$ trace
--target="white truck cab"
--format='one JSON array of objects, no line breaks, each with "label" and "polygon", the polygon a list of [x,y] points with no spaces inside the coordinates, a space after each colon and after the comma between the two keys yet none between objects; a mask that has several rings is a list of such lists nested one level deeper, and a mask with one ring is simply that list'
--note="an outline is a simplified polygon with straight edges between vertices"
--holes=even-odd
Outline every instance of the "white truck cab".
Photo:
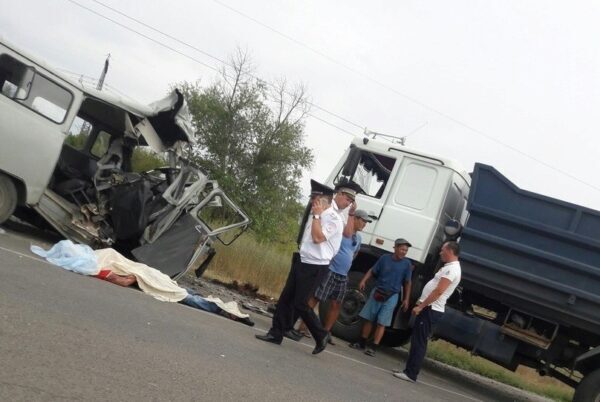
[{"label": "white truck cab", "polygon": [[[349,277],[349,291],[343,304],[342,311],[334,329],[337,334],[350,339],[357,336],[360,326],[358,315],[368,293],[359,291],[357,285],[364,272],[371,268],[378,257],[385,253],[392,252],[395,238],[406,238],[412,245],[407,256],[413,260],[416,266],[413,276],[413,282],[418,281],[432,271],[438,259],[438,253],[444,239],[444,227],[449,220],[465,223],[465,208],[471,178],[460,164],[452,160],[406,147],[392,140],[365,137],[354,139],[328,178],[326,184],[333,186],[341,180],[351,180],[359,184],[365,192],[355,197],[359,208],[368,211],[373,220],[362,231],[363,245],[353,264]],[[406,318],[398,308],[392,329],[406,329]]]},{"label": "white truck cab", "polygon": [[362,187],[365,193],[357,195],[357,203],[360,209],[367,210],[374,221],[366,226],[363,232],[363,244],[385,251],[393,252],[394,239],[401,237],[408,239],[412,244],[407,257],[424,264],[432,248],[441,245],[443,238],[443,229],[447,221],[452,219],[464,222],[465,205],[469,190],[470,178],[466,171],[455,161],[408,148],[393,142],[377,141],[366,137],[361,139],[355,139],[327,180],[328,185],[334,185],[342,178],[356,182]]}]

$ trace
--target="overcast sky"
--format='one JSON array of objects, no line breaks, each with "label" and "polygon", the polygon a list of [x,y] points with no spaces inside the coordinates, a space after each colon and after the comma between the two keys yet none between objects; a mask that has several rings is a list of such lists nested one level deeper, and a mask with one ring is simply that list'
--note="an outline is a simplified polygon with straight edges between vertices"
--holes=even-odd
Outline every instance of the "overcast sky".
[{"label": "overcast sky", "polygon": [[[256,74],[271,82],[283,77],[289,81],[306,83],[312,102],[364,128],[383,133],[408,137],[406,145],[460,161],[471,172],[474,161],[491,164],[520,187],[600,210],[600,190],[598,152],[600,145],[600,4],[596,1],[390,1],[328,1],[157,0],[135,1],[100,0],[104,4],[206,52],[201,54],[132,21],[92,0],[0,0],[0,36],[59,67],[97,79],[107,53],[112,56],[106,84],[144,103],[163,97],[170,83],[186,80],[210,83],[215,79],[215,71],[150,41],[83,8],[78,3],[218,69],[222,66],[206,54],[225,60],[238,46],[249,50],[256,66]],[[311,117],[306,124],[306,143],[316,151],[315,166],[306,175],[323,181],[351,141],[351,135]],[[363,129],[313,108],[313,114],[360,137]]]}]

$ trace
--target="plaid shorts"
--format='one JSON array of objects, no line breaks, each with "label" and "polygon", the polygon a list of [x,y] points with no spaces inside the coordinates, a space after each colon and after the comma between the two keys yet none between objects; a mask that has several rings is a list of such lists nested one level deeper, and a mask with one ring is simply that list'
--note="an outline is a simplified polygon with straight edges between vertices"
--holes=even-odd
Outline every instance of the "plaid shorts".
[{"label": "plaid shorts", "polygon": [[345,293],[348,280],[347,276],[338,274],[334,272],[329,271],[324,281],[320,284],[315,293],[315,298],[321,301],[328,299],[337,301],[342,303]]}]

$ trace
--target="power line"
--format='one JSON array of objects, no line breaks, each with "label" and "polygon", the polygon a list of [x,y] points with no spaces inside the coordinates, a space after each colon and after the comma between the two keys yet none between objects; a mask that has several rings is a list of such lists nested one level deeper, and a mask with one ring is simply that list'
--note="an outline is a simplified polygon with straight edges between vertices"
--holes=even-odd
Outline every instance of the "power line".
[{"label": "power line", "polygon": [[[217,68],[214,67],[201,62],[194,58],[171,47],[161,42],[147,36],[114,20],[78,3],[73,0],[66,0],[76,5],[89,11],[98,16],[116,24],[127,30],[137,34],[157,44],[175,52],[185,57],[201,64],[215,71],[220,72]],[[311,113],[307,113],[307,115],[340,131],[355,138],[355,134],[341,127],[330,122]],[[59,70],[71,75],[79,77],[83,85],[83,81],[94,84],[95,82],[95,78],[73,72],[65,69],[59,68]],[[134,100],[134,99],[115,88],[109,85],[105,85],[108,89],[128,98]],[[210,56],[213,58],[220,61],[218,58]],[[261,79],[256,77],[251,75],[253,77],[257,79]],[[222,61],[222,63],[229,64]]]},{"label": "power line", "polygon": [[[95,3],[110,10],[115,13],[136,23],[143,26],[180,44],[198,52],[210,58],[230,67],[234,67],[232,64],[197,47],[176,37],[171,35],[148,24],[100,1],[96,0],[91,0]],[[341,120],[362,130],[363,126],[352,121],[336,113],[330,111],[318,105],[313,102],[307,101],[307,104],[328,114]],[[260,80],[270,86],[277,89],[275,85],[251,73],[245,73],[255,79]],[[68,0],[74,3],[74,1]]]},{"label": "power line", "polygon": [[[422,102],[391,87],[375,78],[340,61],[286,34],[241,11],[230,6],[218,0],[213,0],[213,2],[259,25],[296,44],[325,59],[380,86],[424,108],[448,118],[461,125],[463,124],[440,111]],[[470,126],[466,128],[473,130]]]},{"label": "power line", "polygon": [[[398,95],[467,129],[472,132],[484,137],[546,167],[600,192],[600,188],[548,163],[513,146],[505,143],[484,132],[469,125],[445,113],[401,92],[374,78],[342,63],[290,36],[285,34],[270,26],[218,0],[212,0],[216,3],[262,26],[328,60],[374,83]],[[140,36],[208,68],[221,73],[218,69],[151,37],[79,3],[73,0],[66,0],[73,4]],[[96,3],[143,26],[169,38],[183,45],[201,53],[221,63],[231,67],[231,64],[196,47],[155,28],[97,0],[91,0]],[[317,105],[307,101],[308,104],[349,124],[362,129],[362,126]],[[345,133],[355,136],[353,133],[314,115],[309,113],[310,117],[317,119]],[[251,74],[247,74],[272,86],[274,85]]]},{"label": "power line", "polygon": [[123,24],[100,13],[73,0],[65,0],[94,14],[115,24],[152,42],[156,44],[174,52],[195,62],[215,71],[219,72],[218,69],[197,59],[178,50],[170,46],[152,38]]},{"label": "power line", "polygon": [[[82,85],[84,81],[94,86],[98,83],[96,78],[77,73],[66,69],[61,68],[57,68],[58,70],[73,76],[78,77],[81,81]],[[355,138],[355,134],[341,127],[334,124],[315,115],[311,113],[307,113],[307,115],[342,132],[351,136]],[[118,94],[121,96],[128,98],[134,101],[138,101],[114,87],[108,84],[104,84],[104,88],[105,88]]]},{"label": "power line", "polygon": [[326,124],[343,132],[353,137],[355,137],[357,136],[353,133],[330,122],[323,119],[313,114],[309,113],[307,113],[307,115]]},{"label": "power line", "polygon": [[228,64],[227,62],[215,56],[181,40],[169,34],[155,28],[148,24],[125,13],[108,5],[97,0],[91,0],[95,3],[116,13],[149,29],[162,35],[196,51],[202,54],[223,64]]},{"label": "power line", "polygon": [[300,46],[319,56],[324,58],[333,63],[376,84],[381,87],[427,110],[439,115],[452,122],[465,128],[470,131],[507,148],[525,157],[578,182],[594,189],[600,191],[600,188],[592,184],[582,180],[571,174],[563,170],[549,164],[513,146],[503,142],[486,133],[459,120],[446,113],[426,104],[419,100],[400,91],[373,77],[343,63],[295,38],[280,31],[245,13],[226,4],[219,0],[213,0],[213,2],[255,23]]},{"label": "power line", "polygon": [[[203,62],[198,59],[176,49],[162,42],[148,36],[115,20],[79,3],[73,0],[65,0],[90,12],[119,26],[148,40],[156,44],[174,52],[197,63],[202,65],[210,69],[219,73],[223,73],[219,69]],[[232,78],[230,77],[225,74],[226,78]]]}]

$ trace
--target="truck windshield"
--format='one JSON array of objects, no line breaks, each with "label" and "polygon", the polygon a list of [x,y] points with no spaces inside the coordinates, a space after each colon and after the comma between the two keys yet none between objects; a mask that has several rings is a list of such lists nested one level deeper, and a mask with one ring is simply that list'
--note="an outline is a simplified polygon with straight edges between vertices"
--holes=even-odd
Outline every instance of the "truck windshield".
[{"label": "truck windshield", "polygon": [[392,170],[395,164],[396,160],[393,158],[361,150],[354,149],[353,152],[361,152],[358,158],[351,152],[344,166],[340,171],[334,181],[334,185],[343,179],[348,179],[358,183],[368,196],[376,198],[381,198],[384,192]]}]

